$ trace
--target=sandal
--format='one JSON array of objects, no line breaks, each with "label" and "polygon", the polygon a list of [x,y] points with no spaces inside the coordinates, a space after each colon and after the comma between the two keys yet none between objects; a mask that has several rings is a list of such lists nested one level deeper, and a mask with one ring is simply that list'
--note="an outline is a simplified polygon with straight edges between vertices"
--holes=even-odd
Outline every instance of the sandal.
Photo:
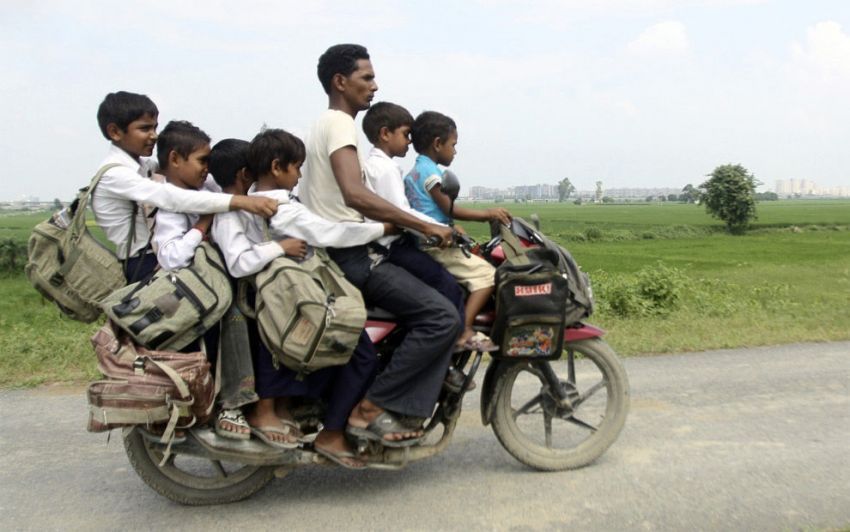
[{"label": "sandal", "polygon": [[278,434],[286,436],[290,435],[290,427],[286,425],[283,429],[273,426],[264,426],[260,427],[251,427],[251,433],[268,445],[274,448],[286,450],[290,450],[298,448],[300,445],[298,441],[279,441],[269,438],[268,434]]},{"label": "sandal", "polygon": [[316,438],[318,434],[318,431],[310,434],[306,434],[302,431],[299,423],[293,420],[279,417],[280,422],[286,427],[289,427],[291,434],[301,443],[312,443]]},{"label": "sandal", "polygon": [[410,432],[416,430],[406,426],[386,410],[376,417],[365,427],[357,427],[349,424],[345,431],[351,436],[381,443],[385,447],[406,447],[418,444],[422,441],[423,436],[410,438],[399,440],[390,440],[385,438],[386,435]]},{"label": "sandal", "polygon": [[[222,409],[218,415],[215,424],[215,430],[216,434],[222,437],[241,440],[247,440],[251,438],[250,426],[242,413],[241,409]],[[227,423],[234,427],[248,429],[248,432],[240,432],[224,428],[223,423]]]},{"label": "sandal", "polygon": [[366,468],[367,464],[358,459],[358,455],[349,451],[345,451],[336,453],[324,448],[314,446],[314,451],[318,454],[326,458],[332,462],[347,469],[360,470]]},{"label": "sandal", "polygon": [[488,336],[479,331],[477,332],[465,342],[457,347],[456,351],[461,352],[466,351],[489,352],[497,351],[498,347]]}]

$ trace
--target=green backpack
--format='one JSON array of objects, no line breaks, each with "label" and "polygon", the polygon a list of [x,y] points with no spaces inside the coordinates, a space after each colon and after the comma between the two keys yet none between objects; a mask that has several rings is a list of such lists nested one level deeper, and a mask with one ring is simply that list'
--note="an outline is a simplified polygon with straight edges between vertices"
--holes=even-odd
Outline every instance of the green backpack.
[{"label": "green backpack", "polygon": [[[86,226],[85,215],[94,190],[104,173],[119,164],[109,164],[100,169],[86,188],[82,189],[67,211],[61,211],[35,227],[28,241],[28,261],[24,270],[32,285],[47,299],[55,303],[63,313],[73,319],[87,323],[95,321],[102,313],[98,303],[112,292],[126,284],[122,264],[113,253],[91,235]],[[132,236],[135,227],[131,224],[129,229]],[[67,213],[73,215],[69,221],[66,217]]]},{"label": "green backpack", "polygon": [[114,323],[129,334],[135,342],[149,349],[160,350],[180,350],[202,335],[211,327],[220,320],[233,300],[231,284],[218,251],[210,243],[204,242],[196,249],[192,265],[173,271],[158,270],[147,279],[127,286],[114,292],[102,301],[101,308]]},{"label": "green backpack", "polygon": [[300,377],[323,368],[347,363],[358,342],[366,320],[365,304],[359,290],[347,280],[342,272],[323,250],[317,248],[311,257],[300,263],[280,256],[255,276],[256,295],[255,312],[246,309],[244,293],[245,281],[240,284],[240,305],[245,314],[256,319],[262,341],[280,363],[297,372]]}]

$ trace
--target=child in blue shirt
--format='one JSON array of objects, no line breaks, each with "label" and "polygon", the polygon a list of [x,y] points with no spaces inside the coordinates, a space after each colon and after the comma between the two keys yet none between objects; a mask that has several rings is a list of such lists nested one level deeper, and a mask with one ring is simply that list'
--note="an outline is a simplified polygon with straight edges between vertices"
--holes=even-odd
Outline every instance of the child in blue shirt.
[{"label": "child in blue shirt", "polygon": [[[451,211],[451,199],[441,191],[442,172],[438,165],[449,166],[454,159],[458,137],[456,124],[450,117],[433,111],[425,111],[416,118],[411,129],[412,141],[415,149],[419,155],[412,170],[404,178],[405,194],[412,208],[429,216],[440,223],[451,224],[452,218],[474,221],[497,221],[504,224],[510,223],[511,217],[507,210],[500,208],[477,210],[456,206]],[[467,258],[459,248],[431,248],[425,250],[446,268],[469,292],[465,313],[465,330],[460,340],[461,344],[471,342],[467,347],[488,350],[496,348],[489,339],[480,334],[473,342],[474,331],[472,327],[475,317],[485,305],[493,291],[495,269],[483,259],[474,255]]]}]

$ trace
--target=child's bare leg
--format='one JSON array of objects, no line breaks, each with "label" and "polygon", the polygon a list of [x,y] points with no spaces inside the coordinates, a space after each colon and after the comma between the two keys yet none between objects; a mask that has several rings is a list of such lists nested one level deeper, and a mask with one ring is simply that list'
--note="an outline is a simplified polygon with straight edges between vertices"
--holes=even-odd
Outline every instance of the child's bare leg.
[{"label": "child's bare leg", "polygon": [[459,345],[463,345],[466,341],[474,335],[474,331],[473,326],[475,318],[486,304],[494,290],[494,287],[487,287],[471,292],[466,302],[465,311],[465,328],[458,342]]}]

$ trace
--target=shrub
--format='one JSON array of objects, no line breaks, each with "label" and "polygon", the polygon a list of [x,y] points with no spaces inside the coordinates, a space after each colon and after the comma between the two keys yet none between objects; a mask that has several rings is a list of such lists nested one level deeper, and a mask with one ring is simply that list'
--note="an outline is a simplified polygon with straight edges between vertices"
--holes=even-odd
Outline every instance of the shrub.
[{"label": "shrub", "polygon": [[6,238],[0,241],[0,272],[7,274],[12,273],[22,272],[27,259],[27,248],[25,243],[10,238]]},{"label": "shrub", "polygon": [[601,240],[603,237],[603,232],[599,228],[595,227],[590,227],[584,231],[584,235],[588,241],[592,241]]}]

